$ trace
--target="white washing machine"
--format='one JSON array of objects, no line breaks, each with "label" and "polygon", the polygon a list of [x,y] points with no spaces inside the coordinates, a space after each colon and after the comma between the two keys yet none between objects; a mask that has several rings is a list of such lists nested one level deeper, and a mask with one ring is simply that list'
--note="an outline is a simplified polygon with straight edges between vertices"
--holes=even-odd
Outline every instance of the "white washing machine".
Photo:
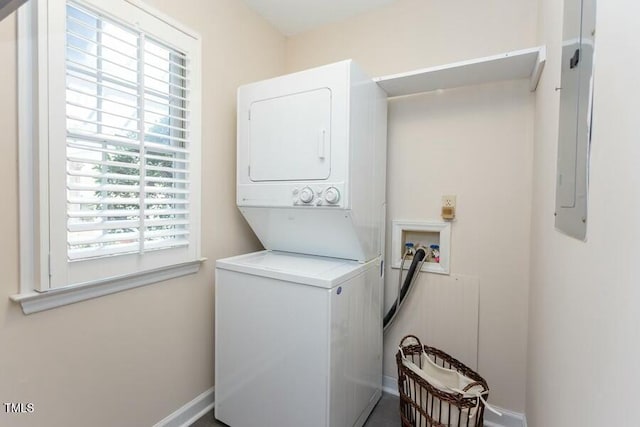
[{"label": "white washing machine", "polygon": [[365,263],[340,259],[272,251],[264,251],[216,261],[215,341],[216,353],[215,378],[215,415],[217,419],[233,427],[341,427],[362,426],[381,394],[382,328],[382,275],[380,257]]}]

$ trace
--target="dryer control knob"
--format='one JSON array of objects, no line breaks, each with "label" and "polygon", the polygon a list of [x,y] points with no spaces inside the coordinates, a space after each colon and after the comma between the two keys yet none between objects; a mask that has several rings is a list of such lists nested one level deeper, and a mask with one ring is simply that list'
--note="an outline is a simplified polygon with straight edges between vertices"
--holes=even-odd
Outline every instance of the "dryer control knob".
[{"label": "dryer control knob", "polygon": [[340,194],[337,188],[333,187],[329,187],[331,188],[326,189],[324,195],[326,201],[330,204],[336,204],[340,199]]},{"label": "dryer control knob", "polygon": [[299,194],[300,200],[304,203],[309,203],[313,201],[314,197],[314,193],[312,189],[308,187],[304,187],[300,192],[300,196]]}]

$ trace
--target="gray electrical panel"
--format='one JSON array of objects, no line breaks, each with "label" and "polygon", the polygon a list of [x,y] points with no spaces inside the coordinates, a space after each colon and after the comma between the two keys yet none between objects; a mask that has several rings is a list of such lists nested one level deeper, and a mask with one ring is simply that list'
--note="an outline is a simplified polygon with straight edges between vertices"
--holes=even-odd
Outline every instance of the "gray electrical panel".
[{"label": "gray electrical panel", "polygon": [[587,218],[589,152],[590,148],[592,116],[594,50],[596,7],[596,0],[565,0],[564,7],[561,83],[557,168],[555,224],[556,228],[566,234],[582,240],[586,240]]}]

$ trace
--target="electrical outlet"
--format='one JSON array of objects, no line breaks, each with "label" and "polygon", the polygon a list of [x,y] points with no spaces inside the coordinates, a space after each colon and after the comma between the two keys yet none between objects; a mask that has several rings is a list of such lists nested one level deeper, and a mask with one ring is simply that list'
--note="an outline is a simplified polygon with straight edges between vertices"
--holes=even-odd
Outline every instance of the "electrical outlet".
[{"label": "electrical outlet", "polygon": [[455,208],[456,206],[456,196],[454,195],[445,195],[443,196],[442,197],[442,206],[445,207],[450,207]]},{"label": "electrical outlet", "polygon": [[446,195],[442,197],[442,204],[441,215],[443,219],[447,220],[451,220],[455,219],[456,211],[456,195]]}]

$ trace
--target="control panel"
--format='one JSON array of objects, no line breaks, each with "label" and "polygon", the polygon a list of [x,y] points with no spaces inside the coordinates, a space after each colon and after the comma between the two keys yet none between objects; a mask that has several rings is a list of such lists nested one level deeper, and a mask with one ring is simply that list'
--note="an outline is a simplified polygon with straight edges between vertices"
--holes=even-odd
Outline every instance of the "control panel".
[{"label": "control panel", "polygon": [[340,190],[334,186],[314,186],[294,187],[292,191],[293,201],[293,206],[338,206],[341,199]]},{"label": "control panel", "polygon": [[304,207],[340,209],[350,209],[348,189],[344,182],[337,181],[320,183],[321,182],[297,182],[265,183],[245,185],[239,183],[237,187],[238,206],[273,207]]}]

